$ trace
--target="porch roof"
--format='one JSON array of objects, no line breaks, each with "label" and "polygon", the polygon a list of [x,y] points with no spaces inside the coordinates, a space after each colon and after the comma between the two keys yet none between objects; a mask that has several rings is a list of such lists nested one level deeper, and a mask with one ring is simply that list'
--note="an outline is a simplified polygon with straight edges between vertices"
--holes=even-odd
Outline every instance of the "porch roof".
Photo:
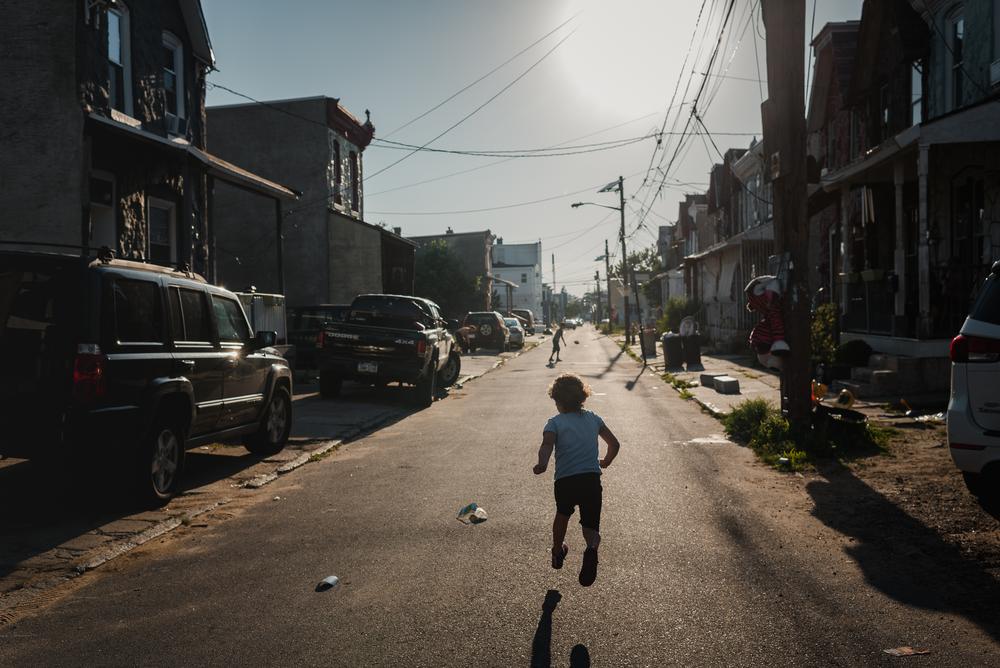
[{"label": "porch roof", "polygon": [[745,242],[762,241],[774,241],[773,221],[769,221],[765,223],[741,232],[711,246],[704,250],[684,257],[684,261],[698,260],[716,253],[730,247],[741,245]]},{"label": "porch roof", "polygon": [[299,195],[296,191],[257,175],[196,147],[186,140],[179,138],[166,138],[137,127],[92,112],[87,115],[89,120],[103,127],[140,141],[153,144],[165,149],[188,155],[206,167],[207,173],[233,185],[274,198],[292,200],[297,199]]},{"label": "porch roof", "polygon": [[864,155],[845,166],[821,177],[821,184],[824,190],[831,191],[843,185],[864,181],[866,176],[871,170],[884,164],[905,150],[916,144],[921,134],[921,126],[913,126],[868,151]]}]

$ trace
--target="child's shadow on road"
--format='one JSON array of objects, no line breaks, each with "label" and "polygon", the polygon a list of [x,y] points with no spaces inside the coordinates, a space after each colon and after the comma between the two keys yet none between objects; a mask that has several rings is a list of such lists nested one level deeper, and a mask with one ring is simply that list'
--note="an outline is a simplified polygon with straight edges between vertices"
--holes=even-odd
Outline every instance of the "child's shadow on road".
[{"label": "child's shadow on road", "polygon": [[[546,593],[542,608],[543,612],[538,624],[533,641],[531,663],[532,668],[550,668],[551,661],[552,615],[562,597],[558,590],[549,589]],[[570,660],[570,668],[589,668],[591,664],[589,653],[585,645],[578,644],[571,649]]]}]

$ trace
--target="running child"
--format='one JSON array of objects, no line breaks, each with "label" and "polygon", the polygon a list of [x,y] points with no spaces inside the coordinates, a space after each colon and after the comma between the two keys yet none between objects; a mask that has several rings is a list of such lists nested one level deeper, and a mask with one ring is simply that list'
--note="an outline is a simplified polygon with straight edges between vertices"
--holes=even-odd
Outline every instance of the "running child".
[{"label": "running child", "polygon": [[[569,547],[564,541],[569,521],[577,505],[580,510],[580,522],[586,546],[579,578],[580,585],[589,586],[596,580],[598,562],[599,530],[602,501],[601,470],[610,466],[620,450],[620,443],[599,415],[582,408],[591,391],[577,375],[561,374],[551,385],[548,391],[558,410],[558,414],[548,420],[543,430],[543,440],[538,452],[538,462],[532,469],[536,475],[546,471],[550,457],[555,450],[555,475],[554,492],[556,504],[556,513],[553,523],[552,568],[561,569]],[[599,458],[598,435],[607,443],[607,453],[603,459]]]}]

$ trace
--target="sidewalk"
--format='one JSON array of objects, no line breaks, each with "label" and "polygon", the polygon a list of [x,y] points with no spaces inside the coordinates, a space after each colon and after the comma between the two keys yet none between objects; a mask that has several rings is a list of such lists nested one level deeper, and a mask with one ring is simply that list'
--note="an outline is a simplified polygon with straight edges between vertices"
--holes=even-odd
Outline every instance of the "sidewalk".
[{"label": "sidewalk", "polygon": [[[678,389],[688,383],[687,390],[694,400],[715,416],[720,417],[729,414],[735,406],[749,399],[764,398],[776,406],[780,405],[780,380],[777,372],[760,368],[750,355],[703,355],[701,357],[702,364],[700,368],[669,370],[670,375],[678,381]],[[725,374],[739,381],[739,394],[720,394],[712,387],[703,387],[700,382],[701,374]],[[647,364],[658,376],[667,373],[661,343],[656,341],[656,357],[647,357]],[[642,356],[640,347],[637,343],[628,348],[638,357]],[[624,336],[620,335],[615,338],[620,344],[624,344]]]}]

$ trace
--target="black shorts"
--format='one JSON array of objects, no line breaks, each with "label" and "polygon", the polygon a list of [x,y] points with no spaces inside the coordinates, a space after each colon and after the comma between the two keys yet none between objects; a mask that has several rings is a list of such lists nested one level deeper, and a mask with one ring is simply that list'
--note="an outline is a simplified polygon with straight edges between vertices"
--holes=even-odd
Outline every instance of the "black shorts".
[{"label": "black shorts", "polygon": [[567,516],[572,516],[577,505],[580,509],[580,524],[584,527],[599,531],[602,502],[602,495],[601,476],[597,473],[586,473],[566,477],[555,481],[554,492],[558,513]]}]

